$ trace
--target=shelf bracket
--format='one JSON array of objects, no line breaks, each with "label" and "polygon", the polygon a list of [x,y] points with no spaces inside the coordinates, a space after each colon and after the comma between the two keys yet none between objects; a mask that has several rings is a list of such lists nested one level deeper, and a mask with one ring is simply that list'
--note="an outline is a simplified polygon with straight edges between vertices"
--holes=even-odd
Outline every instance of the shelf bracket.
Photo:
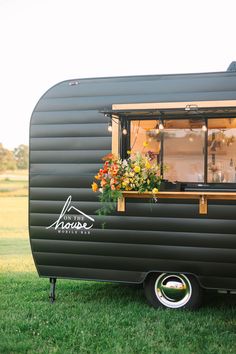
[{"label": "shelf bracket", "polygon": [[125,212],[125,199],[123,195],[122,196],[118,198],[117,207],[117,211],[120,212]]},{"label": "shelf bracket", "polygon": [[205,195],[200,195],[199,202],[199,214],[206,214],[208,213],[208,209],[207,196]]}]

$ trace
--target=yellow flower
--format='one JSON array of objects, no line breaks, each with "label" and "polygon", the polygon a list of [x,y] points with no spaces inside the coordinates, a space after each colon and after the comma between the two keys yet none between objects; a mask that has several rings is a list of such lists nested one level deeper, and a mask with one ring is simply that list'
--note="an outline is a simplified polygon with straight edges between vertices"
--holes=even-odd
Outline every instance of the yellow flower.
[{"label": "yellow flower", "polygon": [[130,155],[131,154],[131,150],[127,150],[127,154]]},{"label": "yellow flower", "polygon": [[153,188],[152,192],[153,194],[157,194],[158,193],[158,189],[157,188]]},{"label": "yellow flower", "polygon": [[137,166],[137,164],[134,168],[134,172],[137,173],[141,172],[140,171],[140,166]]},{"label": "yellow flower", "polygon": [[151,165],[149,161],[146,161],[145,166],[146,169],[150,169],[151,167]]},{"label": "yellow flower", "polygon": [[97,183],[93,182],[92,184],[92,188],[93,192],[97,192],[98,188],[98,187]]},{"label": "yellow flower", "polygon": [[147,147],[148,146],[148,142],[144,141],[146,142],[143,142],[143,147]]}]

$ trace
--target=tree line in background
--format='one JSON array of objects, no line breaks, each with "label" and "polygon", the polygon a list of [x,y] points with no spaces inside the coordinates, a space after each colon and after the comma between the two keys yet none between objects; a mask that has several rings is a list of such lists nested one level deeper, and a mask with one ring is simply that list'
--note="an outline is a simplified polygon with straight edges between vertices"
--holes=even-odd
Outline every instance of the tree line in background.
[{"label": "tree line in background", "polygon": [[9,150],[5,148],[4,148],[2,143],[0,143],[0,172],[2,172],[8,170],[24,169],[28,169],[29,149],[27,145],[21,144],[13,150]]}]

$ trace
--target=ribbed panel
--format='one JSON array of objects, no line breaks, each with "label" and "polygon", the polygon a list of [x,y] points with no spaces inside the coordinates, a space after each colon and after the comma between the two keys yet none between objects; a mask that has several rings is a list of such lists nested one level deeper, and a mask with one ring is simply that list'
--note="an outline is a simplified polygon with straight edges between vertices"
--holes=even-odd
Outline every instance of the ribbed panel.
[{"label": "ribbed panel", "polygon": [[[209,201],[207,215],[199,215],[197,200],[162,200],[155,203],[144,199],[128,200],[125,214],[115,212],[109,216],[101,218],[95,212],[100,206],[97,195],[90,190],[94,175],[101,166],[101,158],[111,151],[111,136],[107,129],[108,120],[100,111],[111,109],[112,104],[121,103],[236,99],[236,72],[223,73],[113,78],[89,79],[78,80],[78,84],[71,86],[69,80],[56,85],[43,96],[36,106],[31,118],[30,142],[30,233],[32,252],[40,275],[73,278],[82,278],[114,281],[141,282],[149,271],[167,271],[192,273],[198,276],[204,287],[236,288],[236,203],[232,201]],[[65,202],[71,194],[72,205],[95,219],[93,227],[88,235],[73,231],[57,233],[54,228],[46,228],[58,219]],[[75,216],[73,209],[69,214]]]},{"label": "ribbed panel", "polygon": [[[54,230],[50,229],[45,229],[45,227],[39,226],[31,226],[30,228],[31,240],[42,240],[49,241],[54,240],[54,245],[58,241],[75,241],[79,243],[82,242],[101,242],[103,246],[107,243],[112,243],[116,249],[116,244],[128,244],[135,245],[139,244],[149,245],[151,249],[152,245],[178,246],[187,247],[207,248],[210,253],[210,249],[221,248],[226,250],[229,249],[234,251],[236,244],[236,239],[234,234],[210,233],[191,232],[161,231],[146,231],[144,239],[142,230],[126,230],[108,229],[99,229],[93,228],[92,237],[88,237],[88,235],[81,235],[71,234],[61,233],[60,235],[56,234]],[[214,248],[212,245],[214,242]]]},{"label": "ribbed panel", "polygon": [[61,164],[65,163],[71,164],[78,163],[82,164],[89,163],[93,164],[96,163],[101,163],[101,159],[111,151],[109,150],[100,150],[96,151],[92,150],[81,150],[61,151],[31,151],[31,160],[32,164],[48,164],[46,163],[55,164]]},{"label": "ribbed panel", "polygon": [[[131,260],[135,254],[136,258],[142,258],[147,259],[151,258],[156,259],[167,259],[199,261],[223,263],[235,263],[235,251],[230,249],[212,248],[210,253],[208,249],[201,247],[197,247],[165,245],[152,245],[151,247],[147,244],[131,244],[123,243],[125,244],[109,242],[104,243],[98,242],[93,242],[79,241],[81,242],[66,240],[58,240],[55,244],[55,240],[43,240],[33,239],[32,242],[35,252],[40,253],[47,253],[49,258],[56,253],[60,253],[64,257],[65,254],[72,255],[92,255],[105,256],[110,259],[114,257],[127,257]],[[236,265],[234,265],[235,271],[236,272]],[[233,275],[231,276],[236,276],[236,273]]]},{"label": "ribbed panel", "polygon": [[[77,137],[63,138],[65,137],[57,138],[53,137],[53,138],[48,137],[46,138],[31,138],[30,143],[31,151],[37,150],[35,151],[50,151],[55,150],[59,151],[74,150],[104,150],[111,149],[111,137],[97,137],[93,138],[81,137]],[[105,125],[103,129],[106,129]]]},{"label": "ribbed panel", "polygon": [[[39,102],[36,110],[45,111],[59,111],[64,109],[67,110],[85,110],[89,105],[94,111],[97,107],[98,111],[103,110],[105,106],[110,106],[114,103],[127,103],[150,102],[160,102],[173,101],[173,97],[177,101],[183,101],[183,96],[185,101],[191,101],[198,100],[196,101],[206,100],[206,92],[187,92],[185,93],[174,93],[159,93],[151,95],[143,94],[138,96],[134,95],[114,96],[84,97],[76,98],[78,97],[69,98],[65,98],[45,99]],[[223,92],[208,92],[207,94],[208,100],[227,100],[235,99],[235,91],[231,91]]]}]

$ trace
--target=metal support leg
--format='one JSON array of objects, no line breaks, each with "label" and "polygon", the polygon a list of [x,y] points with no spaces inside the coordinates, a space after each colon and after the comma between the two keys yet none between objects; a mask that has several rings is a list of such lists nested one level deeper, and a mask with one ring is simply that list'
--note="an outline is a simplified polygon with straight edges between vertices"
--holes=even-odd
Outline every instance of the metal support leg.
[{"label": "metal support leg", "polygon": [[52,304],[55,300],[55,292],[56,282],[56,278],[51,278],[49,279],[50,283],[50,296],[49,294],[50,301]]}]

